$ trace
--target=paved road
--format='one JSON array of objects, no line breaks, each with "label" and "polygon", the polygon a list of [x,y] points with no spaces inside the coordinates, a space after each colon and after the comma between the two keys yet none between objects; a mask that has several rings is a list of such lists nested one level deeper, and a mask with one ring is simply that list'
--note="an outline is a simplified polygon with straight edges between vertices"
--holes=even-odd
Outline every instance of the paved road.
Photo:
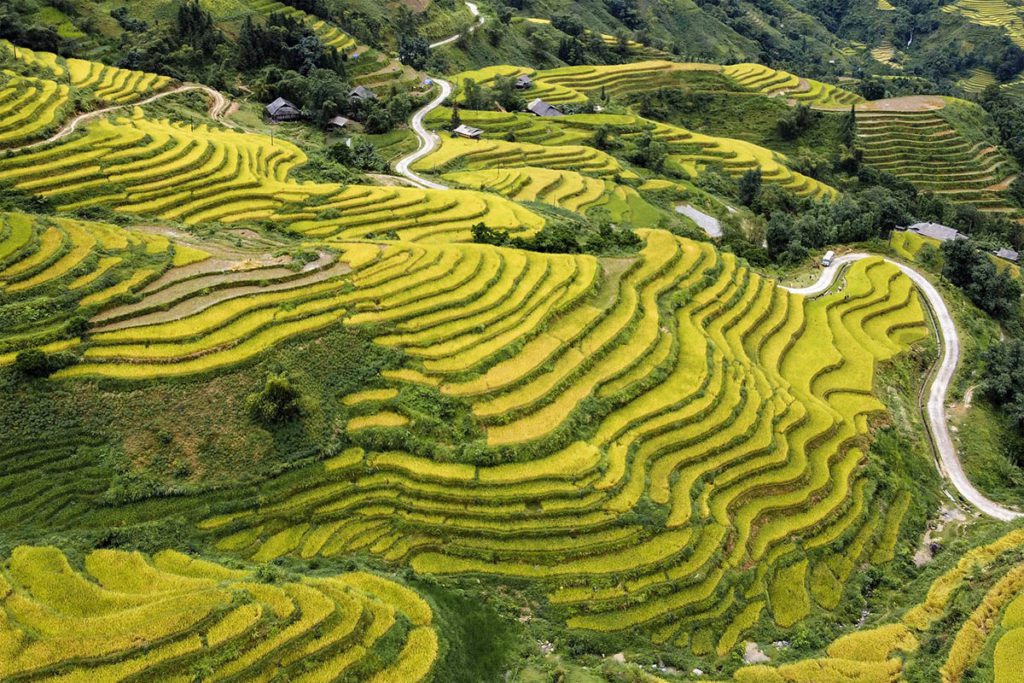
[{"label": "paved road", "polygon": [[398,161],[395,166],[396,173],[403,176],[417,186],[422,188],[443,190],[449,188],[444,185],[424,178],[416,174],[410,169],[411,165],[431,153],[436,148],[440,141],[438,135],[427,130],[423,122],[426,115],[442,104],[450,95],[452,91],[452,85],[447,81],[440,79],[433,79],[440,88],[440,92],[436,97],[414,114],[411,120],[411,127],[419,139],[419,148]]},{"label": "paved road", "polygon": [[[957,331],[951,314],[941,295],[931,282],[919,272],[904,264],[884,259],[899,268],[915,283],[928,302],[937,321],[943,344],[943,354],[927,399],[926,413],[937,452],[939,456],[938,464],[940,472],[953,485],[963,498],[984,514],[1003,521],[1010,521],[1021,517],[1022,513],[1004,507],[989,499],[972,484],[964,471],[956,451],[948,426],[945,404],[950,385],[959,361],[960,343]],[[816,284],[801,288],[786,288],[792,292],[806,296],[814,296],[829,289],[844,267],[850,263],[872,256],[865,253],[851,253],[837,257],[831,266],[824,268]]]},{"label": "paved road", "polygon": [[209,109],[209,115],[216,120],[226,126],[233,128],[236,126],[224,118],[230,105],[224,95],[215,89],[199,84],[185,84],[170,90],[159,93],[145,99],[89,112],[78,115],[49,138],[11,149],[17,151],[30,149],[58,141],[73,133],[78,127],[88,122],[102,117],[119,110],[131,107],[142,106],[166,97],[189,91],[203,91],[212,99]]},{"label": "paved road", "polygon": [[[475,23],[467,30],[471,33],[484,24],[485,20],[484,16],[480,14],[478,7],[475,3],[466,1],[465,4],[469,10],[472,16],[476,18]],[[428,48],[433,49],[455,42],[460,37],[460,33],[430,44]]]},{"label": "paved road", "polygon": [[719,220],[712,216],[703,212],[689,204],[680,204],[675,207],[676,212],[686,216],[695,222],[709,237],[716,238],[722,237],[723,234]]},{"label": "paved road", "polygon": [[[445,185],[422,177],[411,170],[410,166],[435,150],[440,141],[437,135],[427,130],[423,123],[425,116],[442,104],[452,93],[452,84],[440,78],[433,78],[433,82],[440,87],[440,94],[414,114],[411,120],[411,127],[419,139],[418,149],[398,161],[395,166],[395,172],[419,188],[444,190],[449,188]],[[467,1],[465,4],[476,21],[469,29],[470,33],[485,23],[485,17],[480,14],[478,7],[475,3]],[[428,45],[433,49],[449,44],[457,40],[461,34],[457,34]]]}]

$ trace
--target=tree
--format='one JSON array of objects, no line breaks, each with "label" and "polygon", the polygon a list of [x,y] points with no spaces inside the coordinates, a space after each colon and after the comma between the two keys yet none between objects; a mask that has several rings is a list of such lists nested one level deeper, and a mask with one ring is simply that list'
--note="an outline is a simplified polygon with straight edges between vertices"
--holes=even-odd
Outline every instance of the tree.
[{"label": "tree", "polygon": [[430,51],[428,42],[420,36],[415,34],[411,35],[403,35],[400,36],[398,44],[399,60],[403,63],[411,66],[415,69],[421,70],[425,67]]},{"label": "tree", "polygon": [[463,106],[468,109],[473,110],[483,110],[490,109],[492,105],[489,95],[476,80],[468,78],[463,81]]},{"label": "tree", "polygon": [[294,421],[303,415],[304,411],[302,404],[300,392],[292,384],[286,374],[270,374],[267,379],[263,389],[248,396],[247,401],[251,416],[254,420],[267,425],[276,425]]},{"label": "tree", "polygon": [[39,349],[30,349],[18,353],[15,359],[14,369],[22,375],[30,377],[47,377],[53,372],[48,355],[43,351]]},{"label": "tree", "polygon": [[214,50],[222,40],[222,36],[215,26],[212,16],[195,0],[188,0],[179,7],[177,15],[177,23],[178,37],[182,43],[188,45],[197,52],[207,56],[212,55]]},{"label": "tree", "polygon": [[500,74],[495,77],[493,91],[493,98],[497,104],[507,111],[519,111],[525,109],[525,101],[519,90],[516,87],[516,78],[512,76],[505,76]]},{"label": "tree", "polygon": [[851,105],[850,111],[843,118],[840,130],[840,138],[844,145],[848,146],[852,146],[856,139],[856,117],[855,106]]},{"label": "tree", "polygon": [[668,146],[655,139],[650,131],[645,131],[638,140],[632,153],[628,155],[629,160],[633,163],[656,172],[661,172],[668,157]]},{"label": "tree", "polygon": [[741,203],[747,206],[752,206],[760,193],[762,184],[762,175],[759,167],[748,171],[739,180],[738,198]]},{"label": "tree", "polygon": [[612,146],[611,135],[613,130],[606,124],[601,124],[595,129],[591,145],[599,150],[606,151]]},{"label": "tree", "polygon": [[806,257],[807,251],[801,242],[799,229],[786,217],[780,214],[770,219],[766,234],[767,249],[769,258],[778,263],[796,263]]},{"label": "tree", "polygon": [[804,104],[798,104],[778,120],[777,125],[777,130],[779,134],[783,139],[790,140],[795,139],[808,130],[821,115],[814,111]]},{"label": "tree", "polygon": [[1019,282],[1006,272],[1000,272],[987,254],[977,249],[966,240],[950,240],[942,244],[944,264],[942,274],[954,284],[961,288],[978,307],[998,319],[1008,319],[1018,313],[1020,305],[1021,287]]},{"label": "tree", "polygon": [[[1019,433],[1024,434],[1024,341],[1017,339],[1009,339],[1005,343],[993,344],[983,355],[985,370],[981,386],[985,394],[996,406],[1000,406],[1012,418]],[[1017,450],[1017,463],[1024,466],[1024,452]]]},{"label": "tree", "polygon": [[870,100],[884,99],[886,96],[885,86],[884,82],[877,78],[873,77],[862,80],[859,87],[860,93],[865,99]]},{"label": "tree", "polygon": [[453,105],[449,125],[449,130],[453,131],[457,128],[462,124],[461,117],[459,111],[458,104]]}]

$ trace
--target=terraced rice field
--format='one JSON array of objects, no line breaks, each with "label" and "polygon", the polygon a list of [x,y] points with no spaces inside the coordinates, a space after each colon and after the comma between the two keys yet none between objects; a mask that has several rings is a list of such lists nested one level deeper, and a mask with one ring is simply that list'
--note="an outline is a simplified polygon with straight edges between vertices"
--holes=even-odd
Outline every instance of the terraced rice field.
[{"label": "terraced rice field", "polygon": [[289,16],[310,27],[324,44],[346,54],[355,51],[358,46],[354,39],[334,25],[288,4],[274,0],[257,0],[253,2],[244,2],[240,0],[202,0],[202,4],[217,17],[223,20],[240,20],[243,16],[254,13],[266,17],[275,13]]},{"label": "terraced rice field", "polygon": [[784,71],[779,71],[759,64],[745,63],[724,67],[724,73],[738,83],[744,89],[764,94],[770,97],[781,97],[795,102],[814,106],[834,108],[845,107],[865,101],[861,96],[837,86],[799,77]]},{"label": "terraced rice field", "polygon": [[997,83],[995,76],[991,71],[979,68],[973,68],[969,77],[960,81],[959,84],[965,92],[976,95],[981,93],[987,88]]},{"label": "terraced rice field", "polygon": [[202,0],[202,4],[220,21],[232,26],[238,25],[243,17],[256,15],[265,19],[274,14],[285,15],[309,27],[323,44],[350,58],[346,66],[347,74],[353,83],[382,88],[401,81],[417,83],[415,72],[406,71],[398,61],[390,58],[385,54],[359,43],[339,26],[287,3],[276,0],[257,0],[251,3],[240,0]]},{"label": "terraced rice field", "polygon": [[[609,96],[621,96],[631,93],[648,91],[663,87],[677,86],[687,73],[698,71],[711,72],[720,72],[722,67],[712,64],[671,62],[663,60],[651,60],[620,65],[574,66],[540,71],[525,67],[501,65],[461,73],[453,77],[452,82],[461,87],[467,78],[483,85],[492,86],[497,75],[507,76],[530,75],[533,81],[532,87],[523,94],[532,98],[539,97],[552,104],[585,102],[588,94],[604,91]],[[462,100],[460,92],[456,100]]]},{"label": "terraced rice field", "polygon": [[[605,125],[626,139],[635,139],[647,132],[668,147],[669,165],[695,179],[708,166],[719,167],[728,174],[738,178],[751,169],[760,168],[764,181],[775,184],[799,196],[826,199],[836,196],[836,190],[826,184],[792,170],[786,164],[785,156],[746,141],[700,134],[681,127],[655,122],[631,115],[581,114],[543,119],[524,114],[467,111],[461,110],[462,121],[484,131],[484,140],[445,139],[440,150],[422,160],[420,169],[450,173],[462,165],[470,170],[505,169],[527,166],[572,170],[598,177],[612,174],[618,166],[614,159],[582,144],[592,140],[595,129]],[[438,109],[427,121],[437,127],[446,125],[450,112]],[[518,142],[512,143],[499,139],[511,132]],[[620,179],[629,176],[618,172]]]},{"label": "terraced rice field", "polygon": [[[500,197],[467,192],[443,192],[405,188],[348,186],[293,181],[292,170],[308,161],[304,153],[288,141],[221,128],[146,118],[138,107],[131,116],[114,116],[89,124],[83,131],[52,144],[0,159],[0,182],[49,198],[62,210],[78,210],[93,206],[106,206],[118,212],[188,224],[266,220],[289,224],[295,231],[313,237],[361,238],[372,233],[392,235],[408,240],[471,239],[471,227],[476,223],[528,234],[541,228],[543,220],[532,212]],[[540,159],[567,164],[589,160],[589,168],[618,169],[615,159],[581,147],[574,156],[548,157],[549,148],[535,146]]]},{"label": "terraced rice field", "polygon": [[[339,260],[325,252],[320,259],[297,274],[285,268],[263,269],[233,275],[229,280],[219,273],[185,280],[174,279],[144,291],[140,301],[105,310],[93,319],[95,327],[82,363],[58,373],[57,377],[104,376],[128,380],[187,375],[218,370],[244,362],[280,342],[299,335],[307,335],[337,324],[358,325],[387,323],[416,312],[430,312],[443,305],[470,304],[469,295],[490,301],[502,293],[496,283],[515,288],[505,295],[530,296],[533,315],[551,314],[551,304],[536,302],[551,287],[578,296],[593,280],[587,280],[569,290],[573,278],[594,277],[594,265],[580,273],[573,257],[538,256],[519,259],[513,252],[470,245],[429,246],[400,243],[384,247],[365,242],[333,244],[341,252]],[[477,343],[499,332],[494,328],[480,333],[481,319],[466,315],[469,326],[461,330]],[[539,289],[532,293],[505,271],[503,259],[508,257],[524,279]],[[391,417],[383,422],[358,421],[358,427],[398,425]],[[452,322],[448,329],[462,329]]]},{"label": "terraced rice field", "polygon": [[287,207],[274,214],[272,220],[286,222],[290,229],[308,238],[325,240],[332,243],[345,240],[393,236],[405,241],[426,242],[472,241],[472,227],[478,223],[524,237],[532,235],[543,226],[545,220],[528,209],[499,196],[459,190],[424,190],[411,188],[350,185],[344,188],[332,187],[315,206]]},{"label": "terraced rice field", "polygon": [[[991,543],[969,550],[954,566],[937,577],[931,584],[924,600],[910,607],[899,620],[845,633],[826,647],[826,657],[798,661],[777,666],[761,665],[740,668],[734,675],[736,683],[802,683],[808,681],[858,681],[883,682],[904,680],[908,658],[912,667],[937,656],[942,664],[934,680],[952,683],[967,680],[993,680],[997,683],[1010,683],[1020,680],[1024,639],[1024,567],[1019,558],[1024,546],[1024,532],[1016,530]],[[968,614],[952,607],[956,592],[976,584],[988,587],[978,604],[967,605]],[[939,653],[922,652],[916,661],[921,645],[936,637],[950,646]],[[989,652],[990,664],[983,669],[978,666],[985,652]]]},{"label": "terraced rice field", "polygon": [[934,192],[956,202],[972,205],[983,211],[997,213],[1011,213],[1015,210],[1003,195],[1017,171],[995,144],[969,141],[941,115],[933,111],[888,111],[859,109],[856,114],[858,145],[864,152],[864,162],[876,168],[887,171],[914,184],[920,190]]},{"label": "terraced rice field", "polygon": [[414,165],[414,170],[441,173],[459,168],[475,170],[516,166],[536,166],[554,170],[574,170],[589,176],[600,177],[620,176],[626,178],[637,178],[635,173],[624,170],[616,158],[593,147],[578,145],[561,145],[555,146],[495,140],[471,140],[447,137],[442,139],[442,144],[432,153]]},{"label": "terraced rice field", "polygon": [[971,22],[979,25],[1002,28],[1010,39],[1020,47],[1024,47],[1024,18],[1021,13],[1020,7],[1004,0],[959,0],[954,3],[942,6],[943,11],[959,14]]},{"label": "terraced rice field", "polygon": [[[112,67],[101,63],[74,58],[63,58],[52,53],[32,51],[22,47],[17,47],[6,41],[0,41],[0,50],[10,53],[42,82],[51,81],[47,88],[62,88],[66,99],[69,87],[90,93],[101,105],[115,105],[129,103],[165,89],[172,83],[172,79],[161,75]],[[30,116],[45,119],[44,114]]]},{"label": "terraced rice field", "polygon": [[588,177],[574,171],[549,169],[534,167],[515,167],[513,168],[458,172],[446,174],[442,177],[448,182],[468,188],[493,191],[517,202],[536,201],[580,213],[599,207],[608,210],[613,220],[636,225],[646,225],[657,224],[659,213],[657,209],[645,201],[634,188],[607,180]]},{"label": "terraced rice field", "polygon": [[65,210],[102,204],[123,212],[191,223],[266,218],[290,201],[299,201],[330,189],[287,181],[289,172],[307,159],[293,144],[260,136],[166,120],[150,120],[138,108],[132,116],[105,119],[89,125],[82,135],[65,139],[53,145],[0,160],[0,181],[49,198]]},{"label": "terraced rice field", "polygon": [[112,67],[99,63],[72,58],[65,61],[71,85],[76,88],[90,90],[100,102],[112,104],[124,104],[140,99],[144,96],[165,89],[171,82],[170,78],[160,75]]},{"label": "terraced rice field", "polygon": [[900,69],[899,64],[895,60],[896,51],[890,39],[886,38],[877,46],[870,50],[871,57],[880,63]]},{"label": "terraced rice field", "polygon": [[15,147],[44,135],[59,126],[69,105],[70,87],[51,80],[22,76],[8,70],[0,71],[0,148]]},{"label": "terraced rice field", "polygon": [[151,556],[114,550],[97,550],[86,556],[83,569],[76,570],[56,547],[14,547],[0,571],[0,634],[5,645],[0,655],[0,676],[5,680],[98,681],[131,680],[193,680],[197,666],[203,667],[203,680],[266,680],[284,676],[293,681],[333,681],[344,675],[375,683],[425,680],[431,672],[439,649],[430,606],[414,592],[390,580],[360,572],[273,583],[261,581],[253,572],[233,569],[168,550]]},{"label": "terraced rice field", "polygon": [[[763,617],[786,623],[812,602],[831,610],[855,566],[889,558],[905,508],[902,495],[882,491],[859,474],[870,419],[883,408],[871,394],[874,366],[926,335],[922,307],[909,280],[879,260],[861,261],[850,270],[846,292],[809,301],[783,291],[710,246],[680,239],[661,231],[641,231],[646,245],[637,259],[554,256],[464,245],[427,249],[423,267],[378,285],[387,272],[410,267],[399,252],[357,272],[357,291],[375,292],[373,307],[355,305],[346,325],[376,324],[378,343],[403,349],[410,360],[403,369],[385,374],[379,394],[343,401],[361,421],[349,437],[365,445],[268,487],[265,505],[226,512],[199,525],[223,551],[264,560],[290,553],[310,557],[361,551],[432,574],[481,574],[535,579],[547,586],[550,600],[566,610],[569,627],[601,631],[641,630],[658,643],[704,642],[714,630],[713,649],[727,653],[746,630]],[[533,459],[516,464],[459,464],[457,444],[436,443],[438,461],[397,448],[404,430],[417,430],[417,416],[405,414],[393,398],[411,384],[430,386],[469,403],[497,463],[528,452]],[[664,512],[656,525],[639,524],[633,510],[651,503]],[[802,589],[786,571],[801,563]],[[437,274],[431,264],[459,258]],[[772,587],[781,581],[789,586],[784,598]],[[371,445],[396,443],[396,451]]]},{"label": "terraced rice field", "polygon": [[34,51],[26,47],[16,46],[9,41],[0,39],[0,50],[11,55],[18,61],[38,72],[41,77],[53,79],[58,79],[66,77],[67,71],[59,56],[52,53],[40,51]]},{"label": "terraced rice field", "polygon": [[[644,44],[631,39],[626,39],[626,46],[627,50],[630,55],[658,59],[672,58],[670,54],[658,49]],[[613,35],[601,33],[599,36],[604,44],[608,46],[617,48],[620,44],[619,38]],[[530,17],[525,20],[534,24],[549,26],[551,23],[550,19],[534,17]]]},{"label": "terraced rice field", "polygon": [[[164,238],[135,232],[111,225],[56,218],[45,219],[17,213],[0,214],[0,292],[4,294],[0,315],[5,321],[0,338],[0,365],[11,363],[17,351],[40,346],[48,350],[61,350],[77,344],[76,334],[67,328],[75,317],[86,317],[106,304],[140,289],[185,255],[194,263],[209,256],[202,252],[187,254]],[[58,295],[66,305],[59,307],[41,305]]]}]

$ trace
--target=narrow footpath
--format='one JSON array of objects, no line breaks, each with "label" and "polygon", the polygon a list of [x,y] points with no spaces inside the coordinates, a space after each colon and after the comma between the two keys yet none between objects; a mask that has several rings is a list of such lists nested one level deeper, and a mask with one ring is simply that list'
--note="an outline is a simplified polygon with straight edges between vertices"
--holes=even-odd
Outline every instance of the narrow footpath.
[{"label": "narrow footpath", "polygon": [[185,84],[172,89],[158,93],[145,99],[88,112],[76,116],[55,133],[48,138],[10,149],[10,151],[19,151],[31,149],[56,142],[70,135],[77,130],[79,126],[122,109],[146,105],[166,97],[192,91],[199,91],[204,92],[210,97],[209,115],[218,122],[230,128],[237,127],[225,118],[230,106],[226,97],[216,89],[200,84]]}]

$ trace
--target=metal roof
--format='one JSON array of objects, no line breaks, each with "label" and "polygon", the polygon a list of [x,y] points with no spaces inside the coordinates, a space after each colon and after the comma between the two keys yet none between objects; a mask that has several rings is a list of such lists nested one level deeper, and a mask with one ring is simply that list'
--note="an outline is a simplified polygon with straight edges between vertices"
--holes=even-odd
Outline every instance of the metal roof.
[{"label": "metal roof", "polygon": [[956,230],[947,226],[935,223],[920,223],[909,226],[907,229],[920,235],[941,241],[947,241],[955,239],[966,239],[967,236],[961,234]]},{"label": "metal roof", "polygon": [[277,115],[282,109],[289,108],[297,114],[299,111],[298,107],[291,102],[281,97],[279,97],[270,104],[266,106],[266,111],[272,116]]},{"label": "metal roof", "polygon": [[563,114],[560,110],[538,98],[536,98],[527,105],[528,110],[538,116],[562,116]]}]

